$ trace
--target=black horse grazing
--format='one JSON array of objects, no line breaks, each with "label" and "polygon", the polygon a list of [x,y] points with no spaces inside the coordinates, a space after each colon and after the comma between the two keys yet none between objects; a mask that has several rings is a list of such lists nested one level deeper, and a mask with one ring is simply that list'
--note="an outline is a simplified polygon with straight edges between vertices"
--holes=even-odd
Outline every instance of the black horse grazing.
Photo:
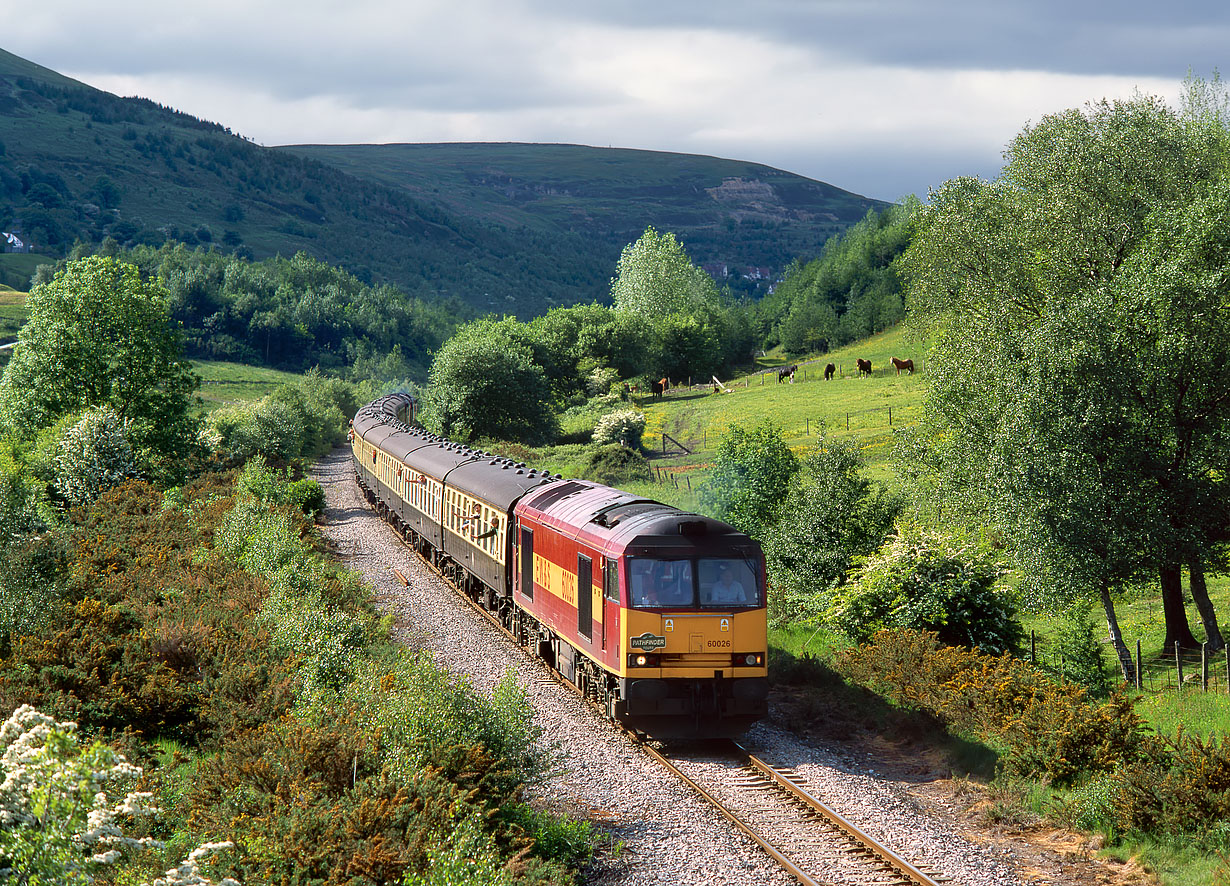
[{"label": "black horse grazing", "polygon": [[909,374],[913,374],[914,368],[914,364],[912,359],[901,360],[892,356],[891,361],[895,368],[898,376],[903,369],[907,370]]},{"label": "black horse grazing", "polygon": [[836,372],[836,368],[834,364],[828,363],[825,368],[824,377],[826,381],[831,380]]},{"label": "black horse grazing", "polygon": [[797,370],[797,365],[790,366],[779,369],[778,374],[778,383],[781,383],[787,379],[793,382],[794,375]]},{"label": "black horse grazing", "polygon": [[872,365],[870,360],[866,360],[861,358],[857,358],[857,367],[860,376],[870,376],[872,372]]}]

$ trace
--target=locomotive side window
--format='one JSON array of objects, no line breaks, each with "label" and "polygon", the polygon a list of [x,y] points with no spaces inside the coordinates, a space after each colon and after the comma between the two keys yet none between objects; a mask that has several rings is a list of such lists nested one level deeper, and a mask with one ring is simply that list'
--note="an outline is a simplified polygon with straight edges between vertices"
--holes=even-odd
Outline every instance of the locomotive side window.
[{"label": "locomotive side window", "polygon": [[521,593],[529,599],[533,599],[533,582],[534,578],[533,559],[533,530],[522,526],[519,553],[521,560]]},{"label": "locomotive side window", "polygon": [[618,560],[608,559],[604,563],[603,581],[604,595],[606,599],[618,602],[619,598],[618,573]]}]

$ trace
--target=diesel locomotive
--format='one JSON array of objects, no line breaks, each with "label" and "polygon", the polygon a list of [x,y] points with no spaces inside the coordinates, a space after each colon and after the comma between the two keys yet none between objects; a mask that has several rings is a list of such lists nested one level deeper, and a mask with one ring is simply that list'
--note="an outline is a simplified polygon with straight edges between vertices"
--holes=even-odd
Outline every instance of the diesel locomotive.
[{"label": "diesel locomotive", "polygon": [[411,425],[416,404],[408,394],[392,394],[360,408],[353,421],[352,453],[356,478],[371,505],[431,564],[462,592],[493,615],[509,633],[622,724],[657,738],[736,736],[767,712],[765,573],[762,550],[754,540],[724,523],[592,482],[567,479],[449,441]]}]

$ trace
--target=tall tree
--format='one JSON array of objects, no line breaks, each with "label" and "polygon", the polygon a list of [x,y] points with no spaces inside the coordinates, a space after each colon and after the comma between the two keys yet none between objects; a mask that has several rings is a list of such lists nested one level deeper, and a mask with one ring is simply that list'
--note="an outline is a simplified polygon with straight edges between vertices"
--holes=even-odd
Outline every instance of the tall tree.
[{"label": "tall tree", "polygon": [[[936,443],[929,453],[951,506],[1000,525],[1058,586],[1099,596],[1122,664],[1129,662],[1113,611],[1113,591],[1149,572],[1161,579],[1168,642],[1193,643],[1177,580],[1181,565],[1197,556],[1219,564],[1212,542],[1226,492],[1195,454],[1207,451],[1223,435],[1230,417],[1215,399],[1198,396],[1209,370],[1230,360],[1230,342],[1215,316],[1195,317],[1217,300],[1217,260],[1208,244],[1174,242],[1175,214],[1217,214],[1207,203],[1219,188],[1229,153],[1225,128],[1214,115],[1174,112],[1157,97],[1141,96],[1048,116],[1013,139],[1002,175],[992,182],[961,178],[945,184],[918,217],[915,237],[905,257],[912,315],[937,331],[926,417]],[[1173,285],[1167,259],[1182,265],[1200,254],[1206,274],[1200,283]],[[1220,645],[1219,631],[1210,606],[1204,619],[1209,641]],[[1204,373],[1183,355],[1189,346],[1203,350]]]},{"label": "tall tree", "polygon": [[511,334],[512,325],[504,321],[485,320],[472,323],[462,328],[443,345],[433,361],[424,398],[422,418],[425,425],[437,433],[463,441],[481,437],[537,443],[550,442],[558,434],[558,421],[555,417],[550,383],[542,367],[535,362],[531,348]]},{"label": "tall tree", "polygon": [[717,291],[713,280],[701,269],[693,265],[686,252],[673,233],[660,234],[650,225],[636,242],[625,247],[618,262],[616,277],[612,280],[611,293],[617,311],[651,317],[674,313],[692,313],[695,309],[717,303]]},{"label": "tall tree", "polygon": [[165,465],[194,446],[197,421],[191,414],[192,395],[201,382],[187,361],[181,359],[180,328],[169,317],[165,290],[155,281],[142,279],[136,267],[105,257],[95,256],[71,262],[49,282],[35,286],[29,298],[30,318],[21,331],[14,355],[0,383],[0,424],[21,436],[53,423],[58,417],[93,407],[109,407],[128,428],[134,448],[144,457]]}]

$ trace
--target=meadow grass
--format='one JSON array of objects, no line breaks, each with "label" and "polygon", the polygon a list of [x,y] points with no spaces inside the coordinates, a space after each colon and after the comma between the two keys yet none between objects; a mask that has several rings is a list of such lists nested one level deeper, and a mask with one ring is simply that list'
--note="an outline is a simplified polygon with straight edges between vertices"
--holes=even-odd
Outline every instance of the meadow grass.
[{"label": "meadow grass", "polygon": [[295,382],[301,378],[299,374],[266,368],[221,361],[193,361],[194,370],[202,377],[202,385],[199,391],[205,412],[211,412],[219,407],[235,405],[260,399],[281,386]]},{"label": "meadow grass", "polygon": [[29,311],[26,305],[27,297],[26,293],[20,292],[0,284],[0,345],[15,340],[20,329],[28,319]]},{"label": "meadow grass", "polygon": [[[656,467],[688,478],[693,488],[708,475],[714,453],[725,434],[735,425],[752,426],[766,420],[776,424],[789,446],[800,456],[814,444],[822,428],[832,437],[857,439],[867,460],[869,477],[891,483],[895,478],[891,458],[894,432],[919,420],[924,397],[926,367],[922,344],[900,325],[877,336],[818,357],[799,359],[794,383],[779,383],[773,365],[782,361],[779,354],[760,359],[764,369],[723,381],[728,393],[712,393],[712,384],[672,389],[660,401],[643,397],[638,401],[648,416],[643,445]],[[912,375],[894,373],[890,357],[913,358],[917,371]],[[870,359],[874,370],[869,378],[858,377],[855,358]],[[824,366],[831,361],[839,369],[833,381],[824,381]],[[685,454],[668,439],[664,451],[663,434],[691,450]]]}]

